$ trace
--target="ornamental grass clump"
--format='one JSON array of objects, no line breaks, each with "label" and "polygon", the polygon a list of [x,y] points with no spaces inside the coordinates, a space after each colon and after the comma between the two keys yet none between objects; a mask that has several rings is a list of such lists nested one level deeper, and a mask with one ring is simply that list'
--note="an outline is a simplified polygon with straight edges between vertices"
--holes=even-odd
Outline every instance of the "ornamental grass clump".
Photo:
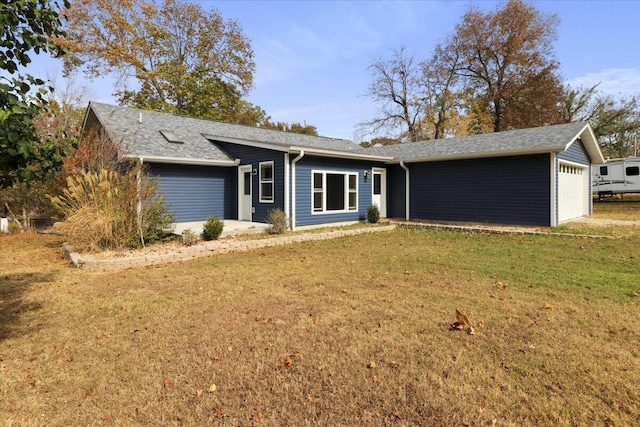
[{"label": "ornamental grass clump", "polygon": [[84,251],[94,251],[112,249],[138,248],[148,243],[162,240],[170,236],[172,230],[173,216],[167,213],[168,208],[162,196],[157,195],[157,182],[145,175],[142,166],[138,165],[122,171],[103,169],[97,172],[83,171],[67,177],[67,187],[57,196],[51,198],[54,206],[60,210],[64,216],[64,220],[57,229],[66,234],[75,246]]}]

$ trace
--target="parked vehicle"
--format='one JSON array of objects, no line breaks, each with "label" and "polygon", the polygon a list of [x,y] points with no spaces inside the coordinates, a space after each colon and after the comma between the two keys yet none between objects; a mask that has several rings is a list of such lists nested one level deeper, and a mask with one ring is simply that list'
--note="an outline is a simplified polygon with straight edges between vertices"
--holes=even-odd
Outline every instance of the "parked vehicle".
[{"label": "parked vehicle", "polygon": [[594,164],[592,167],[592,193],[597,195],[601,198],[608,195],[631,193],[640,193],[640,157],[630,157],[623,159],[616,159],[610,160],[603,164]]}]

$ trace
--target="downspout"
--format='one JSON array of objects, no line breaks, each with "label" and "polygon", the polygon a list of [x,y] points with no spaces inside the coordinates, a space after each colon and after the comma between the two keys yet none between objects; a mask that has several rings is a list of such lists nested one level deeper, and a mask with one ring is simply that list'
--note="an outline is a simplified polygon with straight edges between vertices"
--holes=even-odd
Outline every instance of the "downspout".
[{"label": "downspout", "polygon": [[285,153],[284,156],[284,209],[285,215],[288,221],[290,218],[290,172],[289,153]]},{"label": "downspout", "polygon": [[401,160],[399,164],[405,171],[405,220],[409,221],[410,215],[410,178],[409,171],[408,167],[403,163],[405,162]]},{"label": "downspout", "polygon": [[291,165],[291,176],[292,174],[291,183],[291,230],[295,230],[296,224],[296,169],[295,167],[296,163],[304,157],[304,150],[301,150],[298,156],[292,160]]}]

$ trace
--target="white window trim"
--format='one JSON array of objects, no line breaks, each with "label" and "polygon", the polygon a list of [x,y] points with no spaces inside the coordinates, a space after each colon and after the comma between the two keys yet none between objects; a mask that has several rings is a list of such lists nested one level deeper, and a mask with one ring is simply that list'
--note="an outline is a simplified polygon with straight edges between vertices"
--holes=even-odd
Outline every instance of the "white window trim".
[{"label": "white window trim", "polygon": [[[312,215],[321,215],[347,213],[359,212],[359,187],[358,172],[327,170],[311,170],[311,206],[310,206]],[[344,198],[346,209],[340,210],[326,210],[327,203],[326,202],[327,197],[326,188],[326,178],[327,174],[336,174],[345,176],[346,181]],[[322,174],[322,210],[317,212],[314,208],[314,196],[315,192],[314,183],[314,177],[315,173]],[[355,192],[356,198],[355,209],[349,209],[349,193]],[[352,191],[349,187],[349,176],[355,176],[355,191]]]},{"label": "white window trim", "polygon": [[[259,203],[275,203],[275,170],[273,161],[269,161],[267,162],[259,162],[259,169],[258,173],[259,179]],[[263,198],[262,189],[262,184],[268,184],[271,183],[272,193],[271,191],[272,196],[271,200],[265,199]],[[271,180],[262,180],[262,168],[266,165],[271,165]]]}]

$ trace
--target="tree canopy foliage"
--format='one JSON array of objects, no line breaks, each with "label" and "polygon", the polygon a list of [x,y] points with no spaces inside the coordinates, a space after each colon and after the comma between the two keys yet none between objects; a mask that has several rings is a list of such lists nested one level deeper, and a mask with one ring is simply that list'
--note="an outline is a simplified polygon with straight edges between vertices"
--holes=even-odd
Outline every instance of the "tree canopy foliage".
[{"label": "tree canopy foliage", "polygon": [[[0,75],[0,189],[9,187],[18,182],[28,182],[45,177],[62,163],[63,151],[55,142],[41,138],[32,123],[46,103],[45,96],[50,90],[43,80],[28,74],[20,74],[20,68],[30,64],[32,55],[43,52],[56,56],[61,56],[65,53],[56,42],[56,38],[64,36],[59,16],[60,10],[58,3],[45,0],[16,0],[0,4],[0,69],[9,74]],[[68,7],[68,1],[64,0],[64,5]]]},{"label": "tree canopy foliage", "polygon": [[268,119],[265,119],[260,125],[261,128],[276,130],[287,132],[309,135],[314,136],[318,136],[317,128],[315,126],[306,124],[307,123],[302,124],[298,122],[294,122],[290,124],[285,122],[272,122]]},{"label": "tree canopy foliage", "polygon": [[469,8],[452,34],[436,45],[430,58],[420,61],[403,48],[394,51],[390,59],[378,59],[370,66],[372,81],[366,94],[380,106],[377,118],[360,125],[373,134],[383,130],[401,130],[394,136],[404,141],[423,139],[442,138],[452,134],[461,135],[530,127],[562,122],[561,114],[557,106],[562,102],[564,92],[558,72],[559,65],[554,57],[552,44],[556,37],[558,18],[554,15],[545,15],[522,0],[510,0],[495,11],[484,13],[476,5]]},{"label": "tree canopy foliage", "polygon": [[601,93],[598,89],[599,84],[575,88],[568,85],[565,88],[565,96],[562,105],[562,116],[564,122],[579,121],[587,121],[591,124],[595,134],[598,139],[606,157],[614,158],[618,157],[637,156],[637,141],[640,136],[640,95],[616,98],[610,95]]},{"label": "tree canopy foliage", "polygon": [[76,0],[65,13],[68,19],[67,39],[65,45],[71,53],[65,59],[67,73],[81,67],[90,77],[112,72],[118,78],[117,97],[120,103],[134,107],[176,113],[228,122],[255,125],[266,117],[264,110],[242,99],[252,86],[255,67],[253,50],[239,23],[233,20],[225,20],[217,10],[206,11],[200,5],[180,0],[164,0],[160,3],[150,0],[98,0],[88,1]]}]

